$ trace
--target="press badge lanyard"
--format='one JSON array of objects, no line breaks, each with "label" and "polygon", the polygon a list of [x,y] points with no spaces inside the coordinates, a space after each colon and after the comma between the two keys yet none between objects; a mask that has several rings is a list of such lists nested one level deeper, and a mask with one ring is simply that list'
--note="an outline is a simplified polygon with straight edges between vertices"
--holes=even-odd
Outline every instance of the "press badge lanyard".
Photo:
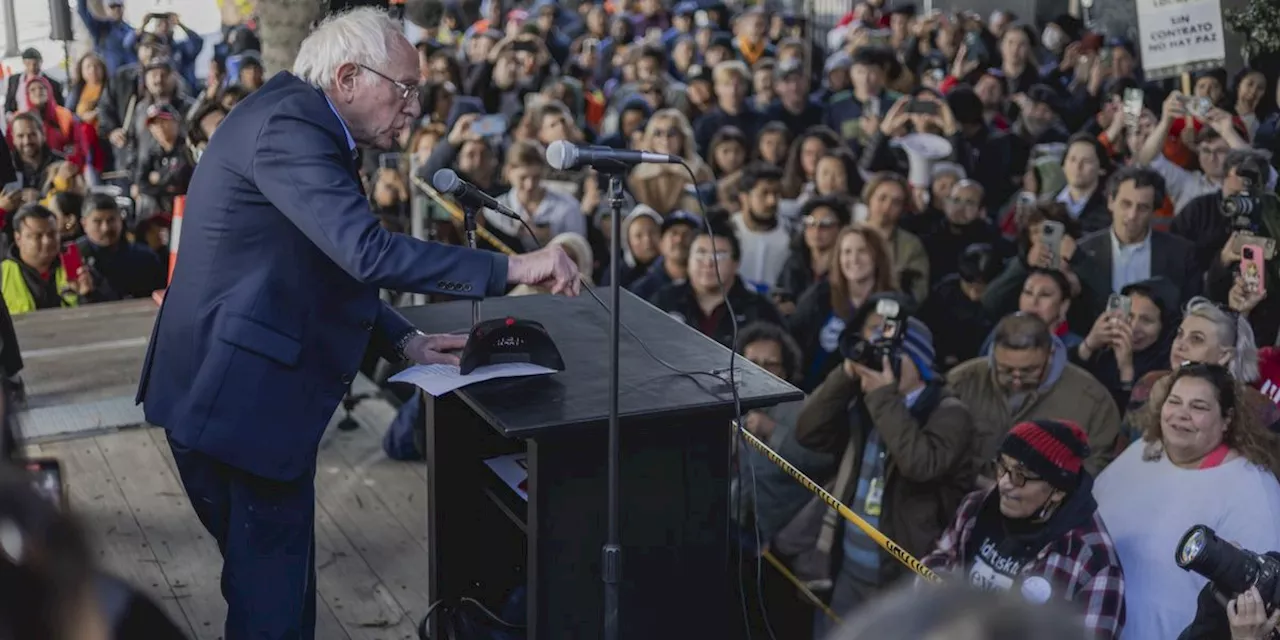
[{"label": "press badge lanyard", "polygon": [[867,494],[864,503],[864,511],[867,515],[877,517],[881,516],[886,470],[886,449],[881,441],[881,449],[877,455],[876,468],[876,475],[870,480]]}]

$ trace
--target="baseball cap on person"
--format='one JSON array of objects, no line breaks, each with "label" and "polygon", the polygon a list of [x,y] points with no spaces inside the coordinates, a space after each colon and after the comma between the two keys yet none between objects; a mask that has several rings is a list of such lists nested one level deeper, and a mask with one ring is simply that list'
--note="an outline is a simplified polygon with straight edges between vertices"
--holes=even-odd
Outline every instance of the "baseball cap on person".
[{"label": "baseball cap on person", "polygon": [[687,225],[696,229],[702,226],[702,219],[695,214],[682,210],[677,210],[668,214],[663,220],[661,226],[661,231],[665,233],[668,230],[678,224],[682,224]]},{"label": "baseball cap on person", "polygon": [[35,60],[39,61],[42,60],[42,55],[36,48],[26,48],[21,53],[21,60]]},{"label": "baseball cap on person", "polygon": [[686,83],[691,84],[698,81],[704,81],[710,83],[714,82],[711,69],[699,64],[694,64],[689,67],[686,72]]},{"label": "baseball cap on person", "polygon": [[999,453],[1014,459],[1054,487],[1066,491],[1073,490],[1078,486],[1083,469],[1083,463],[1090,453],[1085,432],[1074,422],[1062,420],[1038,420],[1018,424],[1010,430],[1001,444]]}]

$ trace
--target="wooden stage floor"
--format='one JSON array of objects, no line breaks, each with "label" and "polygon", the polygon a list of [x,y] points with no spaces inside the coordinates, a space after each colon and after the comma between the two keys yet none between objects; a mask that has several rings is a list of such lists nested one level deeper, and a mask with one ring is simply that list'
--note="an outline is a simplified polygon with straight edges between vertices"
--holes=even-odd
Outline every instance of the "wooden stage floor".
[{"label": "wooden stage floor", "polygon": [[[321,444],[317,477],[316,553],[318,594],[317,638],[323,640],[383,640],[416,638],[416,624],[427,608],[426,465],[389,461],[381,451],[380,440],[394,413],[391,405],[381,400],[367,400],[354,412],[362,427],[346,433],[331,427]],[[162,429],[139,427],[29,446],[31,455],[58,455],[66,469],[72,508],[89,528],[103,566],[145,590],[176,621],[189,627],[192,639],[211,640],[221,639],[225,608],[219,589],[220,553],[195,516],[177,478]]]}]

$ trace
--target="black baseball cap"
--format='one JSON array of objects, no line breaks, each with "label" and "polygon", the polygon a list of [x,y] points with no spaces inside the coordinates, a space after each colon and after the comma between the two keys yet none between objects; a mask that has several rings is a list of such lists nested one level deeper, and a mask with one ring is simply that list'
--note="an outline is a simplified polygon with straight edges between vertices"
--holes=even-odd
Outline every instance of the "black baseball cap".
[{"label": "black baseball cap", "polygon": [[695,229],[702,227],[702,219],[697,215],[687,211],[681,210],[677,210],[668,214],[663,220],[661,227],[661,232],[664,233],[671,228],[679,224],[683,224]]}]

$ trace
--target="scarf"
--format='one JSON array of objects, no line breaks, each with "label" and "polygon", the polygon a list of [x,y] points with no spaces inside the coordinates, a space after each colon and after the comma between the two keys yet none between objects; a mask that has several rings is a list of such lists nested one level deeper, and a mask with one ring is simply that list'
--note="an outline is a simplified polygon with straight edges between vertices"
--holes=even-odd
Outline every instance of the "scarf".
[{"label": "scarf", "polygon": [[764,54],[767,45],[765,41],[755,44],[751,43],[745,37],[741,36],[738,39],[738,47],[748,65],[754,65],[757,60]]},{"label": "scarf", "polygon": [[74,106],[76,115],[80,117],[82,121],[91,122],[96,121],[96,108],[101,96],[103,86],[100,84],[93,85],[86,83],[81,89],[80,95],[76,105]]}]

